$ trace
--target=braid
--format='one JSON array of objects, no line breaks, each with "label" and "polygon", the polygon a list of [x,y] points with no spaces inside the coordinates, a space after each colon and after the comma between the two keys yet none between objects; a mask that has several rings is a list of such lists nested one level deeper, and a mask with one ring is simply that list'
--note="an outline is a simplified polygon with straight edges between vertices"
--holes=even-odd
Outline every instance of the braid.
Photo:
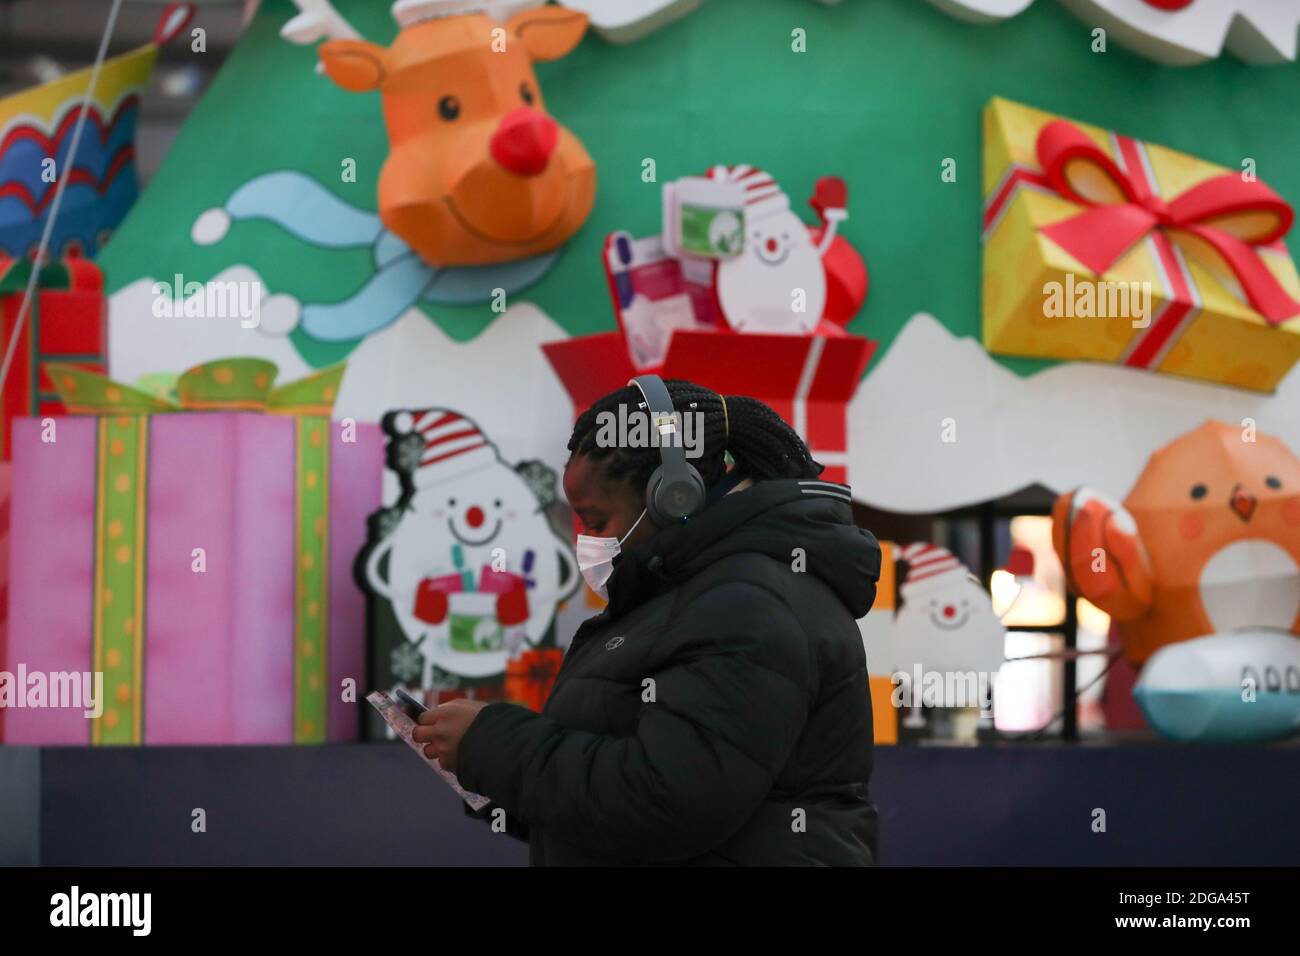
[{"label": "braid", "polygon": [[[717,392],[684,380],[674,379],[664,381],[676,411],[684,415],[703,413],[702,456],[689,459],[709,488],[725,474],[724,452],[729,450],[738,467],[755,480],[778,478],[816,478],[824,468],[813,460],[803,440],[772,408],[759,400],[743,396],[726,396],[726,414]],[[600,398],[579,417],[568,445],[571,458],[580,455],[602,462],[604,478],[636,488],[643,487],[661,463],[659,449],[649,444],[641,448],[598,444],[603,414],[618,416],[619,406],[625,406],[629,421],[640,409],[642,398],[639,390],[631,384]]]}]

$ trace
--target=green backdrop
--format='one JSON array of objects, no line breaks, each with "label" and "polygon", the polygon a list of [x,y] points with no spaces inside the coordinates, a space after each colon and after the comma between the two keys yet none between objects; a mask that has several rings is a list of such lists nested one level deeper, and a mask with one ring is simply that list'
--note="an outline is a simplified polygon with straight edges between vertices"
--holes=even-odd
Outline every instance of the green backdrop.
[{"label": "green backdrop", "polygon": [[[550,110],[582,139],[598,165],[598,192],[594,212],[548,276],[516,297],[534,301],[572,335],[611,329],[614,323],[598,256],[605,234],[618,228],[644,235],[659,231],[659,185],[642,182],[642,160],[655,159],[659,181],[699,172],[715,162],[749,162],[771,171],[810,223],[806,200],[818,175],[839,174],[849,182],[851,218],[842,230],[869,264],[871,291],[851,330],[889,344],[912,313],[930,311],[958,335],[979,335],[980,108],[996,94],[1185,150],[1233,168],[1253,157],[1260,177],[1293,202],[1300,197],[1300,64],[1252,68],[1229,56],[1191,69],[1156,66],[1112,44],[1106,54],[1092,53],[1090,27],[1048,0],[997,26],[976,26],[952,19],[921,0],[849,0],[830,8],[807,0],[707,0],[698,11],[631,46],[614,46],[591,34],[571,56],[537,68]],[[374,185],[387,148],[377,94],[348,94],[314,71],[315,51],[280,40],[277,30],[296,13],[289,0],[267,0],[178,138],[164,166],[100,258],[112,291],[144,275],[204,281],[238,261],[256,268],[271,292],[288,292],[308,301],[331,302],[351,296],[371,271],[369,250],[326,251],[307,246],[268,223],[235,223],[224,242],[196,247],[188,237],[194,219],[258,173],[287,167],[308,173],[356,207],[375,209]],[[335,0],[335,6],[370,40],[387,43],[397,31],[386,2]],[[484,307],[423,306],[429,317],[458,341],[474,337],[495,315]],[[341,359],[356,343],[321,343],[294,333],[295,344],[314,366]],[[1026,375],[1049,363],[1007,358],[1005,365]],[[344,157],[357,160],[357,183],[339,181]],[[806,30],[807,52],[791,52],[791,30]],[[941,181],[941,162],[956,159],[957,182]]]}]

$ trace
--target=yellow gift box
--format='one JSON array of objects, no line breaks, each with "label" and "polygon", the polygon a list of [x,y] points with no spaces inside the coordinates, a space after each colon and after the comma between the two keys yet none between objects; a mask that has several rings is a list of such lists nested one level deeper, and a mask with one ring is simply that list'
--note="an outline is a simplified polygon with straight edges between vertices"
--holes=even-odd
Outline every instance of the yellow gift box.
[{"label": "yellow gift box", "polygon": [[1300,278],[1282,240],[1294,217],[1289,205],[1246,171],[1226,169],[1191,156],[995,97],[983,111],[984,252],[982,294],[982,342],[992,353],[1070,360],[1097,360],[1261,391],[1272,391],[1300,357]]}]

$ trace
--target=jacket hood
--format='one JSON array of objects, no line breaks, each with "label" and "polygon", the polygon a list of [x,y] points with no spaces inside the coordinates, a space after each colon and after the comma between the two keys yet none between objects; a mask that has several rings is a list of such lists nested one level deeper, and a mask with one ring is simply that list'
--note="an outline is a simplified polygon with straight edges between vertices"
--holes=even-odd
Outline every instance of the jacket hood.
[{"label": "jacket hood", "polygon": [[761,481],[721,498],[684,523],[663,528],[641,544],[617,556],[608,585],[610,614],[620,614],[656,593],[672,587],[719,560],[737,553],[761,553],[792,566],[801,548],[805,560],[804,571],[818,577],[831,588],[855,619],[867,614],[873,603],[881,566],[881,550],[873,535],[852,522],[850,486],[813,479],[775,479]]}]

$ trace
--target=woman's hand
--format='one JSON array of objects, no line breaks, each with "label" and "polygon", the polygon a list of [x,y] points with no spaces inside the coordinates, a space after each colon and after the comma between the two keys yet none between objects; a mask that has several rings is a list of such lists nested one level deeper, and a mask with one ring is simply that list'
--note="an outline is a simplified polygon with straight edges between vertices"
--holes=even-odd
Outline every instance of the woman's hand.
[{"label": "woman's hand", "polygon": [[488,702],[457,698],[422,713],[417,726],[413,732],[413,740],[424,745],[423,752],[426,757],[438,759],[443,769],[455,774],[457,752],[461,740],[478,713]]}]

